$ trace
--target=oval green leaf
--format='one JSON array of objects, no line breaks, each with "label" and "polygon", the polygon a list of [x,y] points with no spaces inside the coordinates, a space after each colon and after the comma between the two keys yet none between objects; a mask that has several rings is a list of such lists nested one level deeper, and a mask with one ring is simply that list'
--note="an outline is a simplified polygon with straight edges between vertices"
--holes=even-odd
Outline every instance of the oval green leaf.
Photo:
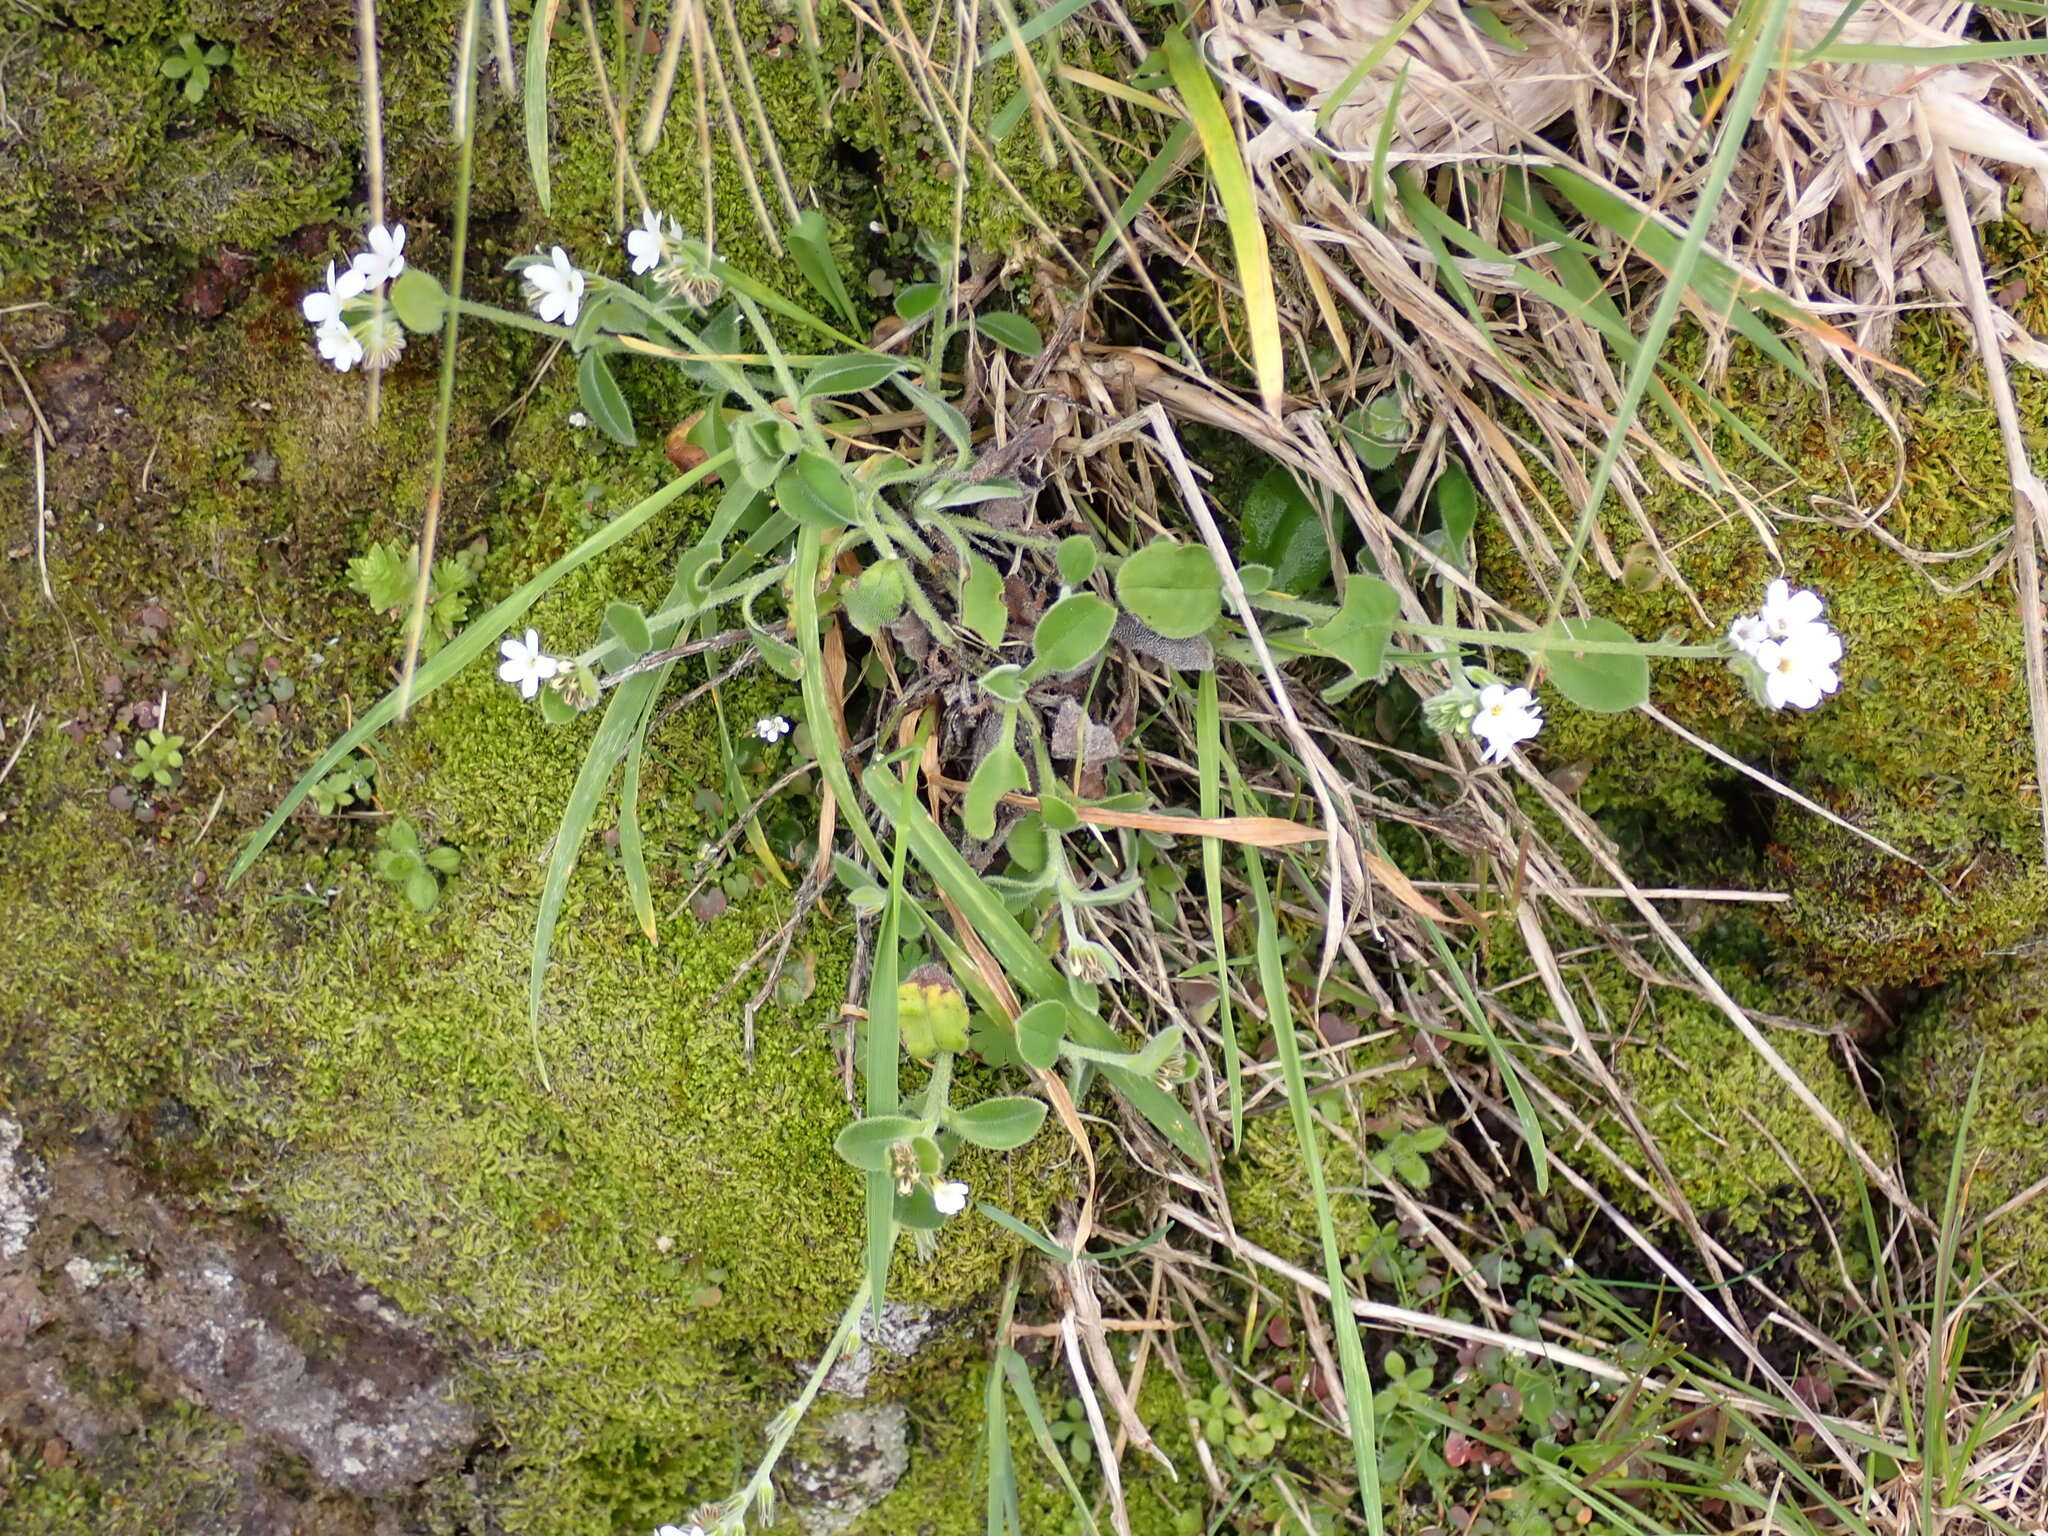
[{"label": "oval green leaf", "polygon": [[617,600],[607,607],[603,626],[625,651],[629,660],[636,660],[652,649],[654,643],[645,613],[637,605]]},{"label": "oval green leaf", "polygon": [[854,394],[873,389],[900,371],[905,365],[901,358],[856,354],[828,358],[814,366],[803,382],[800,393],[806,398]]},{"label": "oval green leaf", "polygon": [[1116,590],[1121,603],[1156,633],[1170,640],[1186,640],[1208,632],[1221,614],[1221,580],[1207,548],[1161,540],[1146,546],[1129,556],[1116,573]]},{"label": "oval green leaf", "polygon": [[388,297],[402,325],[414,333],[437,331],[443,327],[447,293],[441,283],[431,274],[415,266],[408,266],[389,290]]},{"label": "oval green leaf", "polygon": [[1330,578],[1331,566],[1328,544],[1319,512],[1286,468],[1275,464],[1248,492],[1240,514],[1239,561],[1266,565],[1272,569],[1269,585],[1283,592],[1302,596],[1322,586]]},{"label": "oval green leaf", "polygon": [[1068,1019],[1066,1006],[1055,999],[1044,999],[1025,1009],[1014,1022],[1017,1052],[1027,1064],[1035,1068],[1049,1069],[1057,1062],[1060,1046],[1066,1035]]},{"label": "oval green leaf", "polygon": [[865,1172],[884,1172],[889,1170],[891,1150],[894,1146],[910,1139],[919,1130],[921,1122],[908,1116],[888,1115],[857,1120],[842,1128],[834,1140],[834,1150],[842,1160]]},{"label": "oval green leaf", "polygon": [[1043,350],[1043,341],[1036,327],[1023,316],[1007,311],[994,311],[976,315],[975,328],[991,340],[1012,351],[1028,357],[1036,357]]},{"label": "oval green leaf", "polygon": [[635,446],[637,441],[627,403],[603,355],[594,348],[582,354],[577,377],[579,397],[585,410],[606,435],[625,446]]},{"label": "oval green leaf", "polygon": [[907,322],[918,320],[931,311],[941,299],[942,291],[938,284],[928,282],[910,285],[900,290],[894,298],[893,306],[898,317]]},{"label": "oval green leaf", "polygon": [[1634,637],[1615,621],[1601,618],[1561,620],[1532,657],[1543,665],[1557,691],[1582,708],[1595,713],[1615,713],[1634,708],[1649,699],[1650,679],[1648,659],[1640,653],[1572,651],[1569,642],[1579,640],[1606,643],[1634,643]]},{"label": "oval green leaf", "polygon": [[1099,556],[1094,540],[1086,534],[1076,534],[1061,540],[1056,551],[1056,562],[1063,584],[1075,588],[1086,582],[1095,570]]},{"label": "oval green leaf", "polygon": [[1092,593],[1074,593],[1056,603],[1041,617],[1034,632],[1033,645],[1036,667],[1041,673],[1061,673],[1075,670],[1093,660],[1106,646],[1117,615],[1114,606]]},{"label": "oval green leaf", "polygon": [[952,1110],[947,1117],[947,1127],[971,1144],[993,1151],[1007,1151],[1023,1146],[1034,1137],[1046,1117],[1047,1106],[1043,1100],[1019,1096],[1006,1096],[987,1100],[964,1109]]}]

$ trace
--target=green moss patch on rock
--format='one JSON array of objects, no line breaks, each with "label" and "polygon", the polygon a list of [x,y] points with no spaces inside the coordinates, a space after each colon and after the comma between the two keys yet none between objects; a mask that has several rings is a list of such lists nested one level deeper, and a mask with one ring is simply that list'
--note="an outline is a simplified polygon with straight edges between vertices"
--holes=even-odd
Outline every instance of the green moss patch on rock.
[{"label": "green moss patch on rock", "polygon": [[1996,1271],[2000,1288],[2035,1305],[2048,1282],[2048,1210],[2036,1195],[1990,1221],[1986,1218],[2036,1185],[2048,1166],[2048,963],[2028,953],[1936,992],[1907,1024],[1893,1081],[1900,1100],[1912,1115],[1919,1148],[1911,1167],[1915,1195],[1930,1212],[1945,1212],[1949,1179],[1973,1086],[1979,1095],[1963,1147],[1963,1229],[1988,1273]]}]

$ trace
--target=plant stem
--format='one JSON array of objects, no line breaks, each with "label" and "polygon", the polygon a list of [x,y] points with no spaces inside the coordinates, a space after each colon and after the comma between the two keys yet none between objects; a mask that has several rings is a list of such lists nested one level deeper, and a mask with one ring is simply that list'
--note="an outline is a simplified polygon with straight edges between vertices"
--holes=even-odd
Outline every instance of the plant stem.
[{"label": "plant stem", "polygon": [[734,1509],[743,1516],[770,1489],[773,1472],[802,1420],[822,1388],[824,1380],[850,1343],[869,1298],[869,1283],[863,1279],[796,1400],[778,1416],[766,1453],[734,1502]]},{"label": "plant stem", "polygon": [[1719,658],[1728,653],[1722,644],[1690,645],[1667,642],[1613,641],[1565,639],[1541,632],[1492,631],[1423,624],[1395,619],[1392,628],[1398,633],[1471,644],[1499,646],[1531,653],[1554,652],[1589,654],[1636,655],[1696,659]]}]

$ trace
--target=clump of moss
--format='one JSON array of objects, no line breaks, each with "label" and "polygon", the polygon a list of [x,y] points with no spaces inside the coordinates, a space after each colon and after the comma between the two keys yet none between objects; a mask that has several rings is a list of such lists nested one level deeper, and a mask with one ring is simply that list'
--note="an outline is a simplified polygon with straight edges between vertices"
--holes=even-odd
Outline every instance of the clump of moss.
[{"label": "clump of moss", "polygon": [[2048,962],[2034,953],[2007,966],[1959,981],[1935,994],[1907,1023],[1893,1080],[1900,1100],[1912,1115],[1919,1145],[1911,1167],[1915,1195],[1930,1211],[1943,1212],[1950,1172],[1973,1086],[1980,1092],[1964,1146],[1963,1222],[1987,1271],[2001,1271],[2000,1286],[2015,1295],[2048,1288],[2048,1208],[2035,1198],[1988,1224],[1982,1219],[2035,1183],[2048,1163],[2048,1007]]},{"label": "clump of moss", "polygon": [[[1916,566],[1839,509],[1872,505],[1888,490],[1895,449],[1881,421],[1842,384],[1820,393],[1740,347],[1721,401],[1806,474],[1801,490],[1778,497],[1801,515],[1772,521],[1787,576],[1822,593],[1846,646],[1840,691],[1813,712],[1760,710],[1722,663],[1656,663],[1654,699],[1679,722],[1894,843],[1929,867],[1924,876],[1749,784],[1644,717],[1553,709],[1542,746],[1551,760],[1587,768],[1581,801],[1683,878],[1705,850],[1717,876],[1731,876],[1729,840],[1671,833],[1727,824],[1731,805],[1748,804],[1762,830],[1746,871],[1795,895],[1776,915],[1781,941],[1798,963],[1851,984],[1922,983],[1980,963],[1990,951],[2048,920],[2048,883],[2041,880],[2019,622],[2008,585],[1992,580],[1944,595],[1931,578],[1949,581],[1973,562]],[[1898,354],[1926,383],[1923,393],[1893,402],[1905,435],[1906,490],[1882,521],[1893,536],[1923,550],[1960,551],[1995,539],[2011,515],[1994,488],[2007,480],[2002,453],[1963,339],[1948,320],[1926,316],[1901,326]],[[1588,605],[1640,635],[1713,641],[1736,614],[1755,608],[1777,568],[1747,519],[1721,501],[1656,480],[1645,499],[1647,516],[1705,616],[1674,585],[1586,580]],[[1539,611],[1546,602],[1497,530],[1481,537],[1488,588]],[[1714,444],[1727,467],[1768,485],[1785,475],[1726,431]],[[1632,515],[1610,506],[1602,521],[1610,546],[1624,551],[1643,536]],[[2022,399],[2031,421],[2048,424],[2048,391],[2027,380]]]}]

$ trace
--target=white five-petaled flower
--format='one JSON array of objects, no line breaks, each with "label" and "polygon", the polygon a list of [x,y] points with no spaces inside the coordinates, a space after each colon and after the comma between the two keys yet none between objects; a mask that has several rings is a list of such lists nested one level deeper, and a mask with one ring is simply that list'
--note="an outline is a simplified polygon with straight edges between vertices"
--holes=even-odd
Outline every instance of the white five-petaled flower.
[{"label": "white five-petaled flower", "polygon": [[576,322],[585,289],[585,277],[573,264],[563,248],[556,244],[545,260],[534,260],[522,270],[522,279],[529,291],[530,302],[540,320],[570,325]]},{"label": "white five-petaled flower", "polygon": [[340,320],[343,308],[347,303],[363,294],[367,285],[353,267],[337,275],[335,265],[329,262],[325,288],[308,292],[302,299],[302,313],[308,322],[321,327]]},{"label": "white five-petaled flower", "polygon": [[348,372],[365,358],[365,349],[347,323],[337,317],[320,322],[316,334],[316,342],[320,355],[341,372]]},{"label": "white five-petaled flower", "polygon": [[1765,701],[1775,710],[1791,705],[1805,710],[1816,707],[1824,695],[1834,692],[1840,684],[1834,665],[1843,655],[1839,636],[1823,623],[1804,623],[1792,628],[1783,639],[1766,640],[1751,654],[1762,672]]},{"label": "white five-petaled flower", "polygon": [[1500,684],[1489,684],[1479,691],[1477,712],[1470,724],[1471,734],[1483,744],[1482,761],[1503,762],[1514,746],[1537,735],[1543,724],[1541,707],[1527,689],[1519,687],[1510,688]]},{"label": "white five-petaled flower", "polygon": [[1823,618],[1824,603],[1816,592],[1794,588],[1784,579],[1773,579],[1759,611],[1739,617],[1729,628],[1728,641],[1739,655],[1733,661],[1762,702],[1772,709],[1816,707],[1822,698],[1840,686],[1835,666],[1844,652],[1840,637]]},{"label": "white five-petaled flower", "polygon": [[969,1187],[965,1182],[947,1181],[933,1185],[932,1196],[935,1207],[944,1216],[957,1215],[965,1209],[969,1194]]},{"label": "white five-petaled flower", "polygon": [[643,275],[654,270],[666,259],[673,244],[681,238],[681,229],[672,218],[667,218],[650,207],[644,210],[642,224],[626,234],[624,243],[631,260],[631,270],[636,275]]},{"label": "white five-petaled flower", "polygon": [[1774,579],[1767,588],[1766,597],[1758,617],[1770,640],[1783,640],[1799,628],[1821,624],[1823,605],[1819,595],[1809,590],[1794,590],[1784,579]]},{"label": "white five-petaled flower", "polygon": [[375,286],[397,278],[405,269],[403,251],[406,235],[405,227],[401,224],[389,227],[379,224],[371,227],[367,236],[369,249],[356,255],[351,262],[351,271],[360,276],[366,286]]},{"label": "white five-petaled flower", "polygon": [[502,661],[498,673],[501,680],[518,687],[524,699],[531,700],[536,697],[543,683],[557,676],[562,671],[562,664],[558,658],[544,652],[538,630],[529,627],[523,639],[509,637],[500,645]]},{"label": "white five-petaled flower", "polygon": [[791,722],[783,716],[777,715],[759,718],[753,728],[756,737],[764,743],[772,744],[778,742],[792,730]]},{"label": "white five-petaled flower", "polygon": [[705,1536],[702,1528],[695,1524],[684,1526],[665,1524],[657,1529],[653,1536]]},{"label": "white five-petaled flower", "polygon": [[1770,638],[1769,629],[1764,619],[1758,614],[1744,614],[1733,621],[1728,630],[1728,641],[1739,652],[1745,655],[1753,655],[1758,646]]}]

